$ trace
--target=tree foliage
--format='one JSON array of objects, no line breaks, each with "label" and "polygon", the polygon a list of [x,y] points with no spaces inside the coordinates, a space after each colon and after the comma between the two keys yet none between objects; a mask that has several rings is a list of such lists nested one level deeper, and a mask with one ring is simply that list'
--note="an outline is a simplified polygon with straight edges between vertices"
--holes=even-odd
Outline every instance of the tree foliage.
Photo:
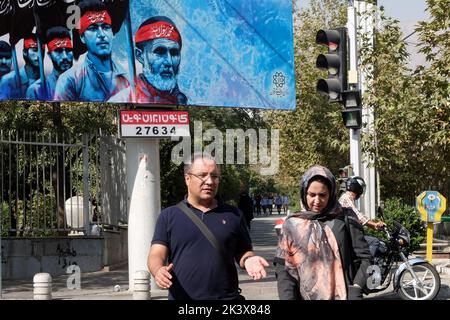
[{"label": "tree foliage", "polygon": [[409,57],[400,27],[399,22],[385,16],[382,10],[380,17],[380,27],[376,30],[374,47],[362,46],[362,68],[369,68],[374,71],[369,75],[370,86],[364,98],[366,106],[375,109],[375,124],[363,138],[364,151],[375,160],[375,164],[380,173],[382,198],[397,196],[412,204],[415,198],[422,190],[435,189],[445,192],[450,185],[449,169],[450,163],[450,137],[449,70],[449,51],[448,28],[449,30],[448,1],[427,1],[431,19],[427,22],[420,22],[416,30],[419,34],[421,50],[425,55],[429,65],[416,67],[414,71],[406,68]]},{"label": "tree foliage", "polygon": [[314,164],[321,164],[326,166],[337,173],[338,169],[348,163],[348,130],[343,126],[339,104],[331,104],[316,93],[315,86],[318,77],[326,77],[326,73],[318,70],[315,66],[316,58],[320,53],[324,53],[325,49],[315,44],[315,34],[320,29],[327,29],[339,27],[345,25],[346,17],[345,1],[329,0],[312,0],[308,9],[294,11],[295,45],[295,66],[297,98],[296,111],[279,111],[265,112],[266,118],[272,127],[280,130],[280,170],[276,178],[280,183],[296,189],[302,175],[308,167]]}]

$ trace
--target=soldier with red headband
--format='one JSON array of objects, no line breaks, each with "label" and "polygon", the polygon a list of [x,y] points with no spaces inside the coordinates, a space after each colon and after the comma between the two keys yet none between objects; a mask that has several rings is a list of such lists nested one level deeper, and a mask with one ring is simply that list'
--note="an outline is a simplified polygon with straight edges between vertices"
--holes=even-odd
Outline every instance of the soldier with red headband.
[{"label": "soldier with red headband", "polygon": [[172,20],[164,16],[157,16],[146,20],[139,27],[135,35],[135,52],[137,60],[142,64],[142,72],[135,80],[135,86],[136,88],[133,94],[130,89],[123,90],[109,101],[113,102],[128,102],[141,103],[164,104],[174,104],[178,105],[187,103],[187,98],[179,89],[177,82],[181,59],[181,53],[182,41],[180,33]]},{"label": "soldier with red headband", "polygon": [[10,45],[6,42],[0,40],[0,80],[1,80],[3,76],[11,71],[12,55],[12,49]]},{"label": "soldier with red headband", "polygon": [[111,18],[104,4],[98,0],[84,0],[78,4],[81,12],[80,27],[79,31],[81,42],[85,44],[87,48],[87,54],[83,63],[64,72],[58,79],[54,96],[54,100],[63,101],[106,101],[113,95],[130,85],[126,73],[112,59],[112,43],[113,39],[112,22]]},{"label": "soldier with red headband", "polygon": [[[26,64],[21,68],[19,70],[19,77],[16,76],[16,69],[2,77],[0,83],[1,92],[0,93],[0,99],[23,99],[29,86],[33,84],[39,77],[39,62],[38,45],[36,35],[31,34],[23,39],[23,58]],[[42,45],[42,54],[45,49]]]},{"label": "soldier with red headband", "polygon": [[69,31],[66,27],[57,26],[49,29],[46,33],[48,53],[53,65],[53,70],[51,74],[46,77],[44,87],[39,79],[28,88],[26,95],[27,99],[34,100],[52,100],[55,92],[56,83],[60,75],[72,67],[73,61],[73,46]]}]

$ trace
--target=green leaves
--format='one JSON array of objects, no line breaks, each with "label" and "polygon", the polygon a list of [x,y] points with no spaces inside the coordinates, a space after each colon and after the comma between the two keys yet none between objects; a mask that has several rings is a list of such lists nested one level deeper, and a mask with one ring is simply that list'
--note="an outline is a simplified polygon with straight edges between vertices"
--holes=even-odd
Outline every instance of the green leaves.
[{"label": "green leaves", "polygon": [[[449,88],[448,73],[450,69],[449,58],[450,41],[443,34],[448,34],[448,0],[444,1],[428,1],[430,15],[430,21],[420,22],[417,31],[419,35],[421,50],[426,56],[430,64],[426,66],[419,66],[412,70],[406,68],[409,58],[398,21],[381,16],[381,28],[376,30],[375,45],[372,49],[365,43],[361,51],[364,69],[372,68],[371,83],[365,97],[366,105],[373,108],[376,116],[374,130],[363,136],[364,151],[374,156],[381,180],[381,198],[399,196],[409,203],[413,203],[414,199],[421,191],[434,188],[446,194],[450,179],[448,172],[450,165],[450,132],[449,128],[450,118]],[[445,6],[446,2],[446,15],[442,10]],[[376,139],[376,146],[372,143]]]}]

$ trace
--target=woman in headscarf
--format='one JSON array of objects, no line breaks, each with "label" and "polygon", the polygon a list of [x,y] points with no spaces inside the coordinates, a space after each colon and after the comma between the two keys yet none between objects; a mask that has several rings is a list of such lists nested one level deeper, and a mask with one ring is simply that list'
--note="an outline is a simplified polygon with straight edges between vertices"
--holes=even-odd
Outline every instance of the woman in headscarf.
[{"label": "woman in headscarf", "polygon": [[354,212],[350,209],[343,209],[338,202],[335,178],[329,170],[322,166],[316,165],[307,170],[303,176],[300,185],[300,196],[304,211],[289,216],[283,225],[276,258],[277,266],[277,280],[280,299],[329,300],[361,299],[364,286],[368,277],[367,268],[370,264],[370,252],[361,226]]}]

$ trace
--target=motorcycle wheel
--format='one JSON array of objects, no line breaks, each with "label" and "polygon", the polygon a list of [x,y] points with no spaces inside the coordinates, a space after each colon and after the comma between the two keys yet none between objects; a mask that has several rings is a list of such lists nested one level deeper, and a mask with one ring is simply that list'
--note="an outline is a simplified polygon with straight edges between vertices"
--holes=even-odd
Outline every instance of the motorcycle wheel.
[{"label": "motorcycle wheel", "polygon": [[431,300],[435,298],[440,290],[441,282],[440,276],[434,267],[428,263],[424,263],[411,266],[412,269],[419,281],[416,281],[409,269],[405,269],[401,274],[399,280],[399,294],[403,300]]}]

